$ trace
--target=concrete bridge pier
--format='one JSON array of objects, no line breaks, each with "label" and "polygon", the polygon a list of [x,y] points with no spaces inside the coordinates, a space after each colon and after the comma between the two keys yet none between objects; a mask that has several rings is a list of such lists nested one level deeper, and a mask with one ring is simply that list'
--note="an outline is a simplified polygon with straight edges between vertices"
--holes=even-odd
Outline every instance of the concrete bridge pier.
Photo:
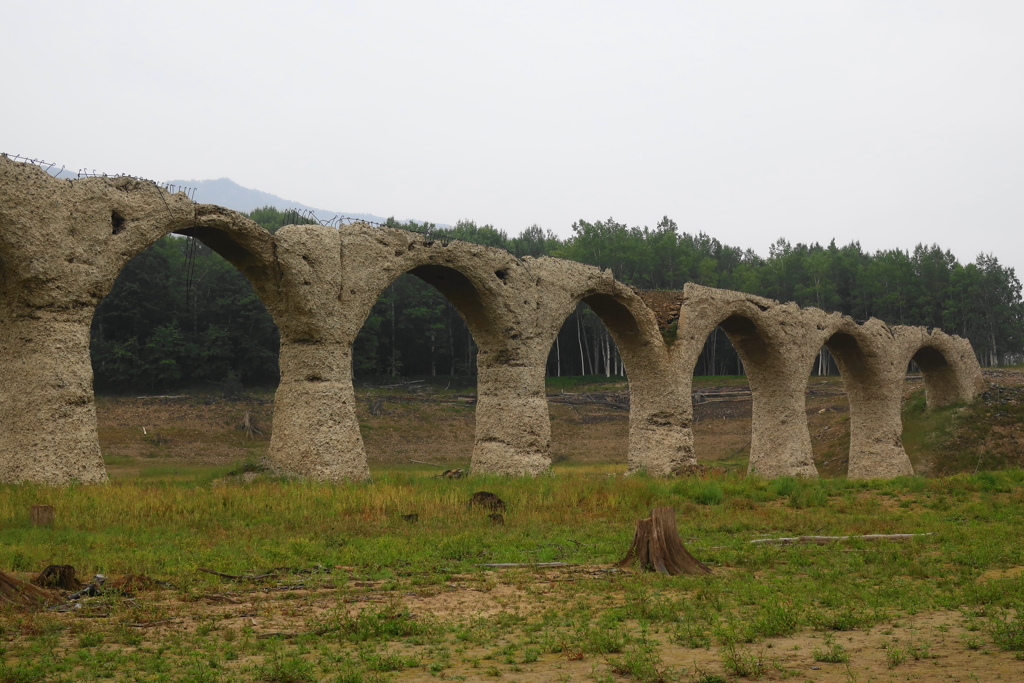
[{"label": "concrete bridge pier", "polygon": [[839,332],[833,334],[825,343],[839,368],[848,397],[850,414],[850,446],[847,477],[852,479],[883,478],[913,474],[913,469],[902,443],[902,422],[901,415],[903,382],[906,371],[906,363],[900,356],[890,328],[876,318],[859,325],[853,325],[847,320],[843,320]]},{"label": "concrete bridge pier", "polygon": [[819,476],[813,462],[811,445],[806,413],[806,398],[807,375],[796,372],[788,374],[774,371],[771,378],[759,377],[759,373],[747,371],[752,393],[752,431],[748,472],[767,478],[790,476],[814,478]]},{"label": "concrete bridge pier", "polygon": [[275,409],[269,455],[273,469],[282,474],[329,481],[362,480],[370,476],[355,409],[355,397],[351,377],[351,344],[340,342],[282,341],[280,352],[281,380],[275,396]]},{"label": "concrete bridge pier", "polygon": [[55,312],[36,310],[18,315],[6,315],[0,325],[0,358],[4,359],[0,378],[0,452],[3,456],[3,465],[0,469],[0,482],[32,482],[58,486],[72,482],[97,483],[107,480],[98,440],[89,348],[92,307]]},{"label": "concrete bridge pier", "polygon": [[362,323],[363,310],[352,311],[342,303],[343,279],[341,270],[342,244],[339,230],[319,225],[286,226],[275,233],[278,286],[263,296],[278,326],[281,340],[279,353],[280,383],[276,394],[272,436],[268,456],[274,469],[282,474],[331,481],[368,479],[369,471],[355,410],[355,397],[352,382],[352,344]]},{"label": "concrete bridge pier", "polygon": [[651,350],[660,353],[648,353],[645,362],[638,363],[635,357],[631,358],[624,354],[623,358],[629,378],[630,407],[629,428],[628,464],[630,472],[643,471],[653,476],[670,476],[686,472],[697,465],[693,444],[691,387],[693,372],[674,362],[668,350],[651,343]]},{"label": "concrete bridge pier", "polygon": [[482,353],[478,358],[476,421],[476,434],[471,468],[476,473],[535,476],[550,468],[550,420],[545,392],[545,364],[514,365],[489,362],[487,355]]},{"label": "concrete bridge pier", "polygon": [[860,387],[848,391],[850,410],[850,450],[847,477],[851,479],[886,478],[914,474],[910,460],[903,447],[901,410],[902,396],[902,375],[867,390]]}]

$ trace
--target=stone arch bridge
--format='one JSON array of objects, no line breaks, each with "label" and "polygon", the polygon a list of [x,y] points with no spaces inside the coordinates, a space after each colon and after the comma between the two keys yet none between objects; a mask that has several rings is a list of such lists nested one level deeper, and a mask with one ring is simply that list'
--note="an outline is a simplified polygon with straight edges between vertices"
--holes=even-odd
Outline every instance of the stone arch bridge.
[{"label": "stone arch bridge", "polygon": [[504,251],[468,243],[432,241],[416,233],[357,224],[339,229],[317,225],[287,226],[272,235],[239,213],[172,194],[152,183],[128,177],[57,180],[34,165],[0,159],[0,482],[87,483],[106,480],[97,434],[88,339],[93,312],[127,261],[170,232],[197,238],[237,267],[248,279],[280,328],[280,376],[269,455],[279,472],[324,480],[363,479],[369,474],[355,412],[351,367],[352,343],[381,292],[399,275],[409,272],[440,290],[460,312],[479,346],[474,471],[532,476],[549,468],[550,425],[544,383],[546,359],[564,320],[582,300],[601,318],[615,340],[628,375],[631,396],[628,467],[663,476],[686,471],[694,462],[690,389],[693,368],[707,336],[720,324],[739,353],[752,388],[753,414],[750,471],[766,477],[785,475],[816,476],[805,411],[805,389],[816,356],[824,345],[835,356],[848,392],[851,418],[849,477],[892,477],[913,471],[901,442],[901,391],[908,363],[913,360],[923,372],[929,406],[971,400],[982,386],[981,371],[968,341],[937,330],[889,325],[874,319],[861,324],[843,315],[690,284],[680,292],[640,292],[615,280],[610,271],[554,258],[518,258]]}]

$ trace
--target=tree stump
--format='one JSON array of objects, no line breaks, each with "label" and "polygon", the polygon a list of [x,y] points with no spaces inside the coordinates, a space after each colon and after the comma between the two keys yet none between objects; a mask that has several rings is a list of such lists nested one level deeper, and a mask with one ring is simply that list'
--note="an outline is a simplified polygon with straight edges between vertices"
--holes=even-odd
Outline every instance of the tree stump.
[{"label": "tree stump", "polygon": [[478,506],[493,512],[504,512],[506,509],[506,504],[496,495],[492,493],[484,491],[480,491],[473,494],[468,504],[468,507]]},{"label": "tree stump", "polygon": [[43,588],[57,588],[70,591],[75,591],[80,590],[83,586],[76,576],[76,571],[74,567],[70,565],[50,565],[37,575],[30,583]]},{"label": "tree stump", "polygon": [[30,512],[30,519],[33,526],[52,526],[54,521],[54,508],[49,505],[32,505]]},{"label": "tree stump", "polygon": [[710,569],[691,555],[681,542],[676,525],[674,509],[670,507],[654,508],[649,518],[637,520],[633,541],[626,555],[616,566],[622,569],[637,561],[642,571],[656,571],[673,576],[681,574],[704,575],[712,573]]}]

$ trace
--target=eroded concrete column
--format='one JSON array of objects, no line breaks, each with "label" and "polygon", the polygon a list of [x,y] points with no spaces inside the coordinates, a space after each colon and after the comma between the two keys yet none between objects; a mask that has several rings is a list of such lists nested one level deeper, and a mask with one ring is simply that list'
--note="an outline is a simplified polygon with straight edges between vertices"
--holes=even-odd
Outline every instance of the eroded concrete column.
[{"label": "eroded concrete column", "polygon": [[692,376],[674,374],[674,369],[665,363],[664,373],[646,380],[634,380],[630,374],[630,405],[628,466],[630,471],[644,471],[653,476],[671,476],[692,470],[697,464],[694,452],[692,427],[692,409],[690,391]]},{"label": "eroded concrete column", "polygon": [[545,369],[543,363],[518,366],[501,364],[489,365],[485,357],[480,357],[477,379],[476,432],[471,470],[477,473],[535,476],[550,468],[550,419],[545,392]]},{"label": "eroded concrete column", "polygon": [[871,388],[859,387],[848,391],[850,410],[850,451],[847,477],[851,479],[886,478],[914,474],[913,467],[903,446],[901,413],[903,376],[896,376],[887,383]]},{"label": "eroded concrete column", "polygon": [[913,474],[913,469],[902,443],[902,394],[906,363],[900,359],[892,332],[885,324],[875,318],[859,325],[845,317],[840,332],[833,335],[826,343],[840,370],[847,393],[850,413],[850,445],[847,476],[852,479],[885,478]]},{"label": "eroded concrete column", "polygon": [[299,342],[282,340],[280,354],[281,379],[275,398],[275,408],[269,456],[275,470],[282,474],[332,481],[367,479],[370,475],[355,409],[355,398],[351,377],[351,344],[316,341]]},{"label": "eroded concrete column", "polygon": [[32,164],[17,163],[0,154],[0,436],[0,481],[59,485],[77,482],[99,482],[107,479],[98,443],[89,346],[91,320],[96,306],[110,290],[120,269],[129,259],[166,232],[185,225],[193,216],[193,202],[183,195],[174,196],[148,182],[127,178],[90,178],[71,182],[56,179]]},{"label": "eroded concrete column", "polygon": [[688,283],[684,287],[679,323],[678,360],[681,372],[692,373],[698,357],[710,333],[719,325],[727,334],[742,362],[750,385],[752,397],[752,432],[748,472],[770,478],[785,476],[816,477],[806,416],[805,394],[810,368],[807,349],[809,329],[798,307],[743,293],[714,289]]},{"label": "eroded concrete column", "polygon": [[280,333],[280,383],[276,394],[272,436],[268,456],[275,471],[285,475],[332,481],[368,479],[369,471],[356,413],[352,374],[352,344],[362,322],[351,319],[355,306],[343,307],[341,299],[343,276],[341,268],[342,250],[341,238],[337,229],[318,225],[286,226],[275,234],[277,264],[280,284],[270,306]]},{"label": "eroded concrete column", "polygon": [[98,441],[89,352],[90,327],[92,308],[70,311],[30,311],[14,317],[8,316],[0,324],[0,386],[0,422],[4,427],[0,432],[0,482],[33,482],[57,486],[75,482],[98,483],[107,479]]},{"label": "eroded concrete column", "polygon": [[784,476],[817,477],[818,473],[814,465],[806,412],[806,399],[807,373],[769,372],[765,378],[748,369],[748,374],[752,395],[752,428],[750,458],[748,472],[768,478]]}]

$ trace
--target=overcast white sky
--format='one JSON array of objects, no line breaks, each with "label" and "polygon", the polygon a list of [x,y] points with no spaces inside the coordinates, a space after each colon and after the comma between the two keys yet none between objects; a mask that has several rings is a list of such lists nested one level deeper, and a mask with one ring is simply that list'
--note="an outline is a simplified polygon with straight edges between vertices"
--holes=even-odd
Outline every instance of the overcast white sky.
[{"label": "overcast white sky", "polygon": [[794,242],[860,241],[868,250],[937,242],[964,262],[989,251],[1024,277],[1024,3],[1019,0],[693,1],[348,1],[50,2],[3,2],[0,12],[5,37],[0,42],[0,151],[81,167],[156,179],[223,177],[309,205],[451,224],[464,217],[517,234],[532,223],[568,236],[573,221],[613,218],[631,225],[654,225],[666,214],[688,232],[704,231],[726,242],[762,253],[780,236]]}]

